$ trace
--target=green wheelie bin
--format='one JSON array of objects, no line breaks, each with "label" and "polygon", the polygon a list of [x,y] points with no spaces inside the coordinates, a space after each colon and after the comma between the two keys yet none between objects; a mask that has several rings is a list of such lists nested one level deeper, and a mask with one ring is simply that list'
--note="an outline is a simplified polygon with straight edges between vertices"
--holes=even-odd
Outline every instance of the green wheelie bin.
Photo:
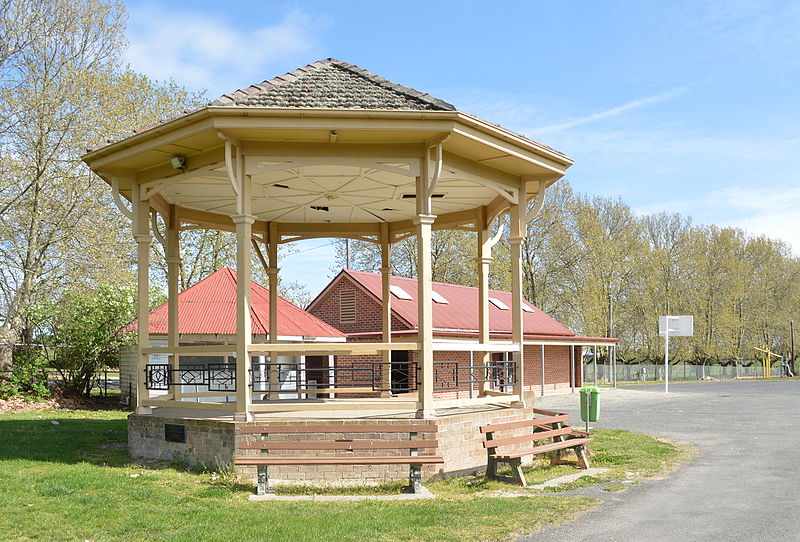
[{"label": "green wheelie bin", "polygon": [[[599,388],[596,386],[585,386],[580,389],[581,417],[581,421],[597,422],[599,415]],[[587,403],[587,397],[588,399],[588,406]]]}]

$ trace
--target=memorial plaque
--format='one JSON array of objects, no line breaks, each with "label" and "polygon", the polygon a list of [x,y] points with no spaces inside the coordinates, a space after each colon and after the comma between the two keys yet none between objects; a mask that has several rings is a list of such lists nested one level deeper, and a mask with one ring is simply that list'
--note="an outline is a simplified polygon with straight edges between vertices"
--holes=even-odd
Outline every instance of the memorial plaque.
[{"label": "memorial plaque", "polygon": [[181,424],[174,424],[166,423],[164,427],[165,427],[165,440],[169,442],[186,443],[186,426]]}]

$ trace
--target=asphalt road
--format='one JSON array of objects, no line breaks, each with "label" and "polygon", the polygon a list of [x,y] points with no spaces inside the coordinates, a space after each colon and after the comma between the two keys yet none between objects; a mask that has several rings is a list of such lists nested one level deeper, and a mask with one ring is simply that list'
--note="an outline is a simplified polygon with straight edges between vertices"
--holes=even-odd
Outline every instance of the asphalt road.
[{"label": "asphalt road", "polygon": [[[601,420],[592,426],[604,428],[622,428],[697,446],[701,454],[663,480],[653,480],[618,493],[607,493],[596,488],[564,494],[593,496],[604,500],[598,507],[567,524],[544,529],[520,541],[617,541],[704,540],[715,541],[800,540],[800,380],[774,380],[769,381],[694,382],[671,385],[669,395],[663,394],[663,385],[634,386],[601,394]],[[570,413],[570,418],[578,420],[578,399],[573,395],[544,397],[536,406],[561,409]]]}]

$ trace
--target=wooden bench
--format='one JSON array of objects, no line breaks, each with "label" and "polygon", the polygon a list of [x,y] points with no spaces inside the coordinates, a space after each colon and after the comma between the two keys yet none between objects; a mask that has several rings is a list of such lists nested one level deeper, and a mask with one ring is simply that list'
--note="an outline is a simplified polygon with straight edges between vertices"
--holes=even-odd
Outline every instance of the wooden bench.
[{"label": "wooden bench", "polygon": [[[438,446],[437,438],[419,438],[419,434],[436,434],[437,426],[433,424],[374,425],[346,424],[342,425],[266,425],[240,426],[237,431],[240,435],[249,434],[260,435],[260,440],[239,442],[239,450],[261,450],[261,456],[238,456],[234,458],[234,465],[253,465],[258,467],[258,482],[257,491],[260,496],[270,491],[269,484],[268,467],[280,465],[368,465],[409,464],[409,485],[406,490],[415,494],[421,490],[421,465],[443,463],[443,457],[435,455],[419,455],[419,451],[434,451]],[[407,433],[408,439],[380,440],[372,438],[334,439],[319,438],[325,435],[349,433],[361,435],[368,433]],[[286,440],[287,435],[301,435],[313,437],[303,440]],[[374,451],[399,452],[392,455],[375,455]],[[271,453],[286,450],[296,453],[287,455]],[[334,455],[308,455],[312,452],[332,453]],[[279,435],[280,440],[269,440]]]},{"label": "wooden bench", "polygon": [[[487,478],[498,479],[497,471],[498,463],[506,463],[511,467],[515,482],[524,487],[526,482],[522,469],[522,458],[532,455],[553,452],[551,460],[553,464],[565,463],[560,457],[560,451],[573,450],[577,457],[577,466],[582,469],[588,469],[588,450],[585,445],[592,440],[585,432],[576,430],[567,424],[568,415],[563,413],[534,409],[534,413],[543,415],[527,420],[486,425],[479,428],[485,436],[482,443],[487,452]],[[509,451],[500,451],[498,449],[525,443]],[[522,434],[510,435],[516,430],[521,430]],[[551,440],[544,444],[535,444],[543,440]],[[504,433],[503,437],[497,434]]]}]

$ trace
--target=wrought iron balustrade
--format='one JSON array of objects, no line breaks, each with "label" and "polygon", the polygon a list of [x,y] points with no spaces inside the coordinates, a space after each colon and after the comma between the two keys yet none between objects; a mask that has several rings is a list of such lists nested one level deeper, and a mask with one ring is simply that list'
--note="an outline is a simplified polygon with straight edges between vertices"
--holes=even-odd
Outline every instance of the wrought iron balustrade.
[{"label": "wrought iron balustrade", "polygon": [[[355,366],[341,367],[304,367],[298,362],[280,362],[278,363],[254,363],[252,372],[252,391],[259,393],[302,393],[306,391],[313,393],[313,389],[369,388],[370,392],[397,391],[416,391],[418,367],[416,362],[367,362],[359,363]],[[405,369],[406,379],[402,382],[396,382],[388,388],[384,386],[383,369],[388,365],[390,370]]]},{"label": "wrought iron balustrade", "polygon": [[[388,362],[366,362],[346,367],[319,367],[307,368],[296,362],[254,363],[251,370],[251,385],[254,393],[301,393],[315,389],[368,388],[372,392],[412,392],[418,390],[420,368],[416,361],[392,361]],[[236,364],[222,364],[190,365],[176,369],[167,364],[148,364],[145,368],[145,381],[147,390],[169,391],[170,387],[187,385],[205,387],[210,391],[236,392]],[[478,365],[461,365],[455,361],[434,361],[433,390],[438,391],[466,389],[474,384],[491,383],[497,389],[513,386],[516,381],[516,361],[492,361],[490,366]],[[386,379],[385,371],[393,375]]]},{"label": "wrought iron balustrade", "polygon": [[145,382],[147,390],[154,390],[167,391],[173,386],[189,385],[208,388],[208,391],[231,392],[236,391],[236,364],[226,364],[190,365],[175,369],[166,364],[147,364],[145,368]]}]

